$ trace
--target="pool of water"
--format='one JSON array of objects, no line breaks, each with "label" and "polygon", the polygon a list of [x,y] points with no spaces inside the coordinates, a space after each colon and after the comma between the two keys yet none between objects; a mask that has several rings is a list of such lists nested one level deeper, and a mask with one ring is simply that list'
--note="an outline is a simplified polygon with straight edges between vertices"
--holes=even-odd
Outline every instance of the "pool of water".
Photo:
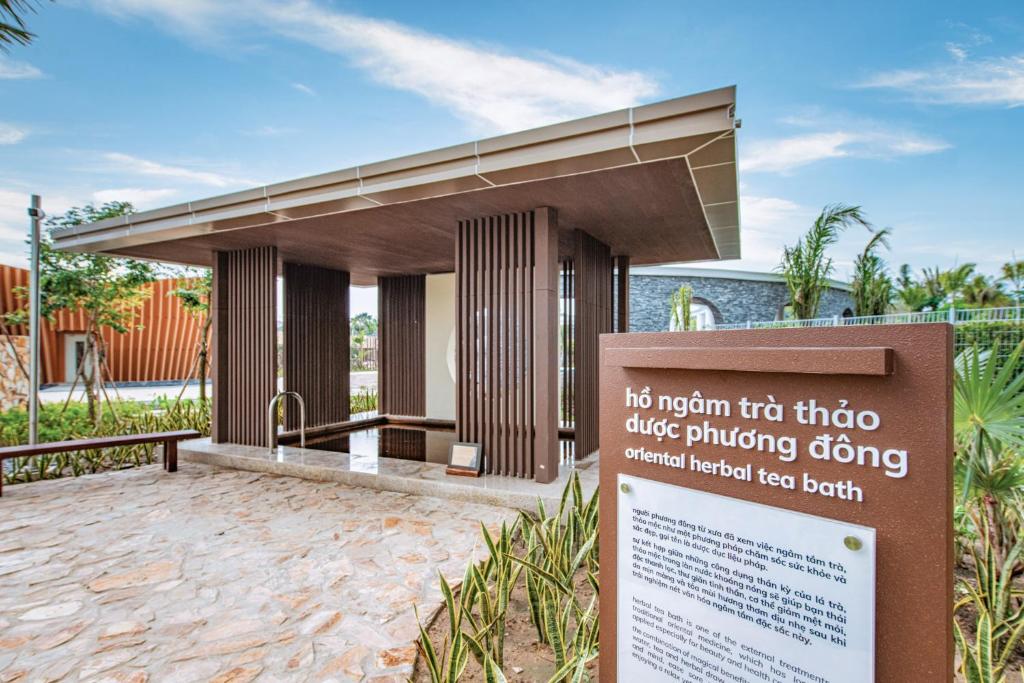
[{"label": "pool of water", "polygon": [[456,441],[454,430],[419,427],[393,426],[380,426],[330,435],[307,441],[307,448],[366,456],[388,457],[423,462],[446,464],[450,445]]},{"label": "pool of water", "polygon": [[[450,445],[456,441],[455,430],[433,427],[388,425],[361,429],[318,437],[307,441],[307,448],[326,451],[373,457],[386,457],[430,463],[447,464]],[[573,445],[572,440],[562,440],[559,445],[563,462],[572,457]]]}]

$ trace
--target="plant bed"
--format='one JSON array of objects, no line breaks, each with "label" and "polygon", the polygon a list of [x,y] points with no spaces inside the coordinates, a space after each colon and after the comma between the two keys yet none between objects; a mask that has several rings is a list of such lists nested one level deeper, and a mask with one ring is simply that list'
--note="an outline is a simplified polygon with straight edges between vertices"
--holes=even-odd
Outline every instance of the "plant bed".
[{"label": "plant bed", "polygon": [[[509,683],[530,683],[536,681],[549,681],[556,671],[554,654],[550,647],[539,642],[536,629],[531,620],[525,585],[520,583],[510,596],[504,648],[504,674]],[[445,637],[449,632],[451,620],[445,608],[440,608],[425,631],[435,648],[441,648]],[[458,681],[466,683],[487,683],[482,666],[470,656],[466,669]],[[574,582],[576,592],[582,602],[588,603],[595,593],[584,572],[578,572]],[[421,654],[417,661],[412,681],[416,683],[432,683],[432,678],[423,663]],[[599,662],[595,659],[585,665],[586,672],[591,680],[599,680]],[[595,618],[599,616],[595,607]]]},{"label": "plant bed", "polygon": [[439,577],[444,603],[427,626],[421,626],[418,658],[412,679],[417,683],[468,681],[587,681],[596,679],[599,635],[598,604],[598,491],[588,501],[583,498],[578,477],[573,477],[564,491],[558,509],[549,515],[539,500],[536,515],[521,514],[512,526],[504,525],[496,538],[481,526],[489,557],[479,564],[471,564],[454,589],[444,576]]}]

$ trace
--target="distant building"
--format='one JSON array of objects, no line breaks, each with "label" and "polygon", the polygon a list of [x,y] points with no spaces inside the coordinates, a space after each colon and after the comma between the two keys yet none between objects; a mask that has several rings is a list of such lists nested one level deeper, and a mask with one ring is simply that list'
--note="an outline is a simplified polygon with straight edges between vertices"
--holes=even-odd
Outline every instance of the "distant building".
[{"label": "distant building", "polygon": [[[167,279],[150,283],[151,295],[139,308],[134,328],[122,334],[108,328],[100,329],[105,349],[104,378],[114,382],[181,380],[194,375],[200,329],[200,322],[181,306],[179,299],[170,294],[183,284],[183,280]],[[80,311],[59,311],[52,322],[43,319],[41,327],[41,383],[46,384],[72,382],[85,348],[85,315]],[[6,313],[24,308],[24,302],[17,297],[17,288],[28,286],[28,270],[0,264],[0,319]],[[6,327],[12,338],[28,334],[27,325]],[[9,345],[8,341],[0,337],[0,344]]]},{"label": "distant building", "polygon": [[[784,280],[780,274],[747,271],[681,267],[635,267],[630,270],[630,331],[665,331],[671,329],[670,298],[683,285],[691,286],[693,294],[692,313],[699,329],[710,329],[719,324],[783,319],[789,298]],[[854,308],[849,285],[838,281],[831,281],[831,285],[822,296],[818,317],[853,316]]]}]

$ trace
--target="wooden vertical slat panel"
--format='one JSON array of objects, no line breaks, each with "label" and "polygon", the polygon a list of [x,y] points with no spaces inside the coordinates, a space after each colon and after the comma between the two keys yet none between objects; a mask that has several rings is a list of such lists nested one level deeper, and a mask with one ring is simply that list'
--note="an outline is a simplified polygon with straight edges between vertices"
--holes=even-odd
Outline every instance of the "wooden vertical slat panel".
[{"label": "wooden vertical slat panel", "polygon": [[276,388],[276,250],[273,246],[219,253],[215,256],[214,281],[211,306],[213,316],[213,360],[214,394],[213,441],[259,446],[266,445],[266,407]]},{"label": "wooden vertical slat panel", "polygon": [[573,360],[574,366],[573,412],[575,417],[575,447],[577,457],[583,458],[598,449],[599,414],[598,399],[599,335],[613,330],[612,294],[614,269],[609,247],[578,229],[574,235],[574,300],[575,316],[573,328],[574,346]]},{"label": "wooden vertical slat panel", "polygon": [[616,319],[615,332],[620,333],[625,333],[629,331],[630,263],[630,257],[626,255],[620,255],[615,258],[616,282],[616,305],[615,309]]},{"label": "wooden vertical slat panel", "polygon": [[425,416],[425,329],[424,325],[425,307],[425,276],[421,274],[378,278],[379,318],[379,413],[387,415]]},{"label": "wooden vertical slat panel", "polygon": [[[145,285],[149,296],[134,310],[133,327],[123,334],[108,328],[101,328],[100,335],[106,358],[105,379],[112,381],[153,381],[185,379],[192,367],[196,356],[200,330],[193,317],[182,307],[178,298],[172,296],[172,291],[188,282],[182,279],[165,279]],[[65,381],[64,346],[66,335],[84,332],[86,319],[82,311],[61,310],[56,313],[53,321],[43,320],[41,327],[41,381],[48,384]],[[0,316],[25,309],[26,301],[18,296],[19,288],[28,286],[28,270],[0,264]],[[11,335],[23,336],[28,334],[27,325],[6,326]]]},{"label": "wooden vertical slat panel", "polygon": [[[284,377],[286,390],[298,392],[305,400],[308,427],[330,424],[350,419],[350,347],[349,298],[350,277],[348,272],[298,264],[284,263]],[[285,411],[287,429],[293,430],[299,428],[299,413],[295,404],[288,401]]]},{"label": "wooden vertical slat panel", "polygon": [[545,207],[534,211],[534,320],[534,396],[535,404],[534,443],[535,479],[540,482],[550,482],[557,478],[559,465],[558,436],[557,341],[558,319],[558,226],[555,210]]},{"label": "wooden vertical slat panel", "polygon": [[[543,361],[535,357],[539,345],[534,310],[541,310],[533,300],[540,296],[546,316],[554,309],[556,315],[542,325],[554,344],[557,324],[557,291],[536,292],[535,282],[546,282],[557,289],[557,277],[535,276],[535,263],[541,262],[552,268],[549,258],[555,258],[548,229],[554,223],[545,213],[544,257],[538,262],[534,212],[461,220],[457,242],[458,334],[457,436],[460,440],[480,443],[484,451],[487,473],[526,477],[534,477],[534,454],[540,452],[557,457],[557,448],[538,449],[534,441],[538,436],[536,411],[538,405],[550,423],[541,433],[543,438],[557,437],[557,385],[548,379],[537,380],[536,373],[542,371],[554,377],[553,358]],[[537,401],[533,392],[538,383],[556,392],[549,400]]]}]

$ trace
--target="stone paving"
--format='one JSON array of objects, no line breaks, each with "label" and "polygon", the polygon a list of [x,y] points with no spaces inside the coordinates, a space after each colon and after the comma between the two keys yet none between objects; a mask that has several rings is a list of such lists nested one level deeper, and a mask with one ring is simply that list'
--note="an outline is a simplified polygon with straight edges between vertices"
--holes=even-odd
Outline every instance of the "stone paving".
[{"label": "stone paving", "polygon": [[436,571],[459,577],[470,558],[484,554],[479,528],[480,520],[493,529],[514,515],[509,509],[433,498],[183,463],[178,473],[165,474],[158,464],[134,470],[5,487],[0,509],[0,681],[361,681],[404,681],[411,672],[417,634],[413,604],[427,617],[440,603]]}]

